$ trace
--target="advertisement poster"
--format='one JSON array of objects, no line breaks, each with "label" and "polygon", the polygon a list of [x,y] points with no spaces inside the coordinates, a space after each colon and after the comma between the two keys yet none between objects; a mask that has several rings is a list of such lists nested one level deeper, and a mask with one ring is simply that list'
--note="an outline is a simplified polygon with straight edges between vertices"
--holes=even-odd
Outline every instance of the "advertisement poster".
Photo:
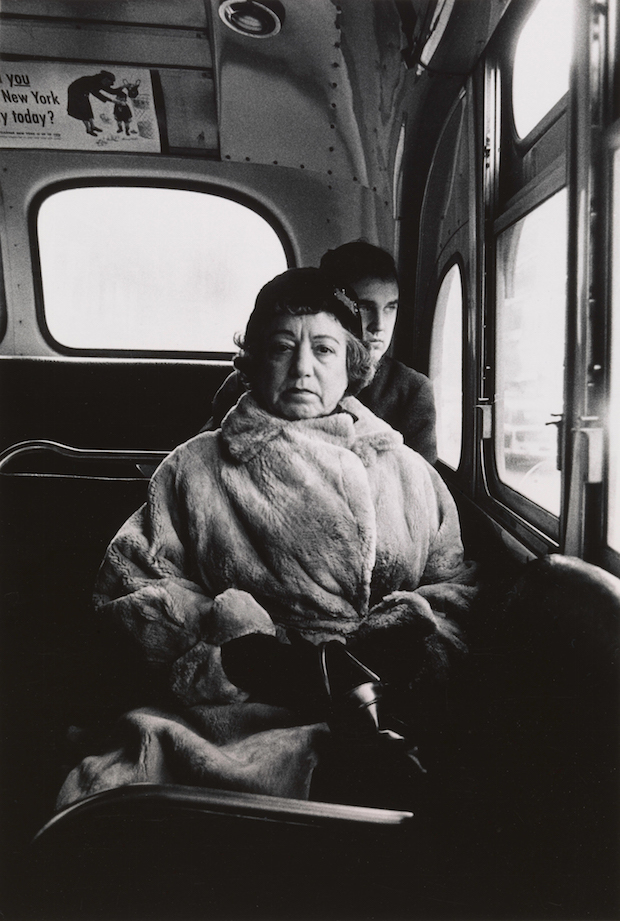
[{"label": "advertisement poster", "polygon": [[66,64],[54,62],[0,63],[0,147],[61,149],[68,150],[116,150],[126,152],[160,152],[160,139],[154,104],[150,71],[145,68],[95,64]]}]

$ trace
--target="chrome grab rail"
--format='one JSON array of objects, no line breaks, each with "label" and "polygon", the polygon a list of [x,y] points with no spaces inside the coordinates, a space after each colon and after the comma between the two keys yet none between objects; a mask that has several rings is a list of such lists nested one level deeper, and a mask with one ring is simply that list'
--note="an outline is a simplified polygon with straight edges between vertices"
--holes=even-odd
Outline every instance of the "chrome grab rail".
[{"label": "chrome grab rail", "polygon": [[12,460],[17,456],[49,452],[64,457],[80,461],[120,460],[135,463],[150,463],[159,464],[171,452],[165,451],[121,449],[89,449],[77,448],[49,440],[29,440],[12,445],[0,452],[0,472]]},{"label": "chrome grab rail", "polygon": [[271,796],[262,794],[230,791],[179,785],[164,785],[149,783],[136,783],[98,792],[71,804],[51,818],[35,837],[35,841],[59,825],[63,825],[68,817],[75,818],[102,809],[107,815],[118,805],[126,804],[131,805],[141,801],[153,805],[171,805],[175,807],[191,808],[207,813],[268,820],[327,826],[340,824],[392,826],[396,827],[406,825],[415,817],[409,810],[402,810],[328,803]]}]

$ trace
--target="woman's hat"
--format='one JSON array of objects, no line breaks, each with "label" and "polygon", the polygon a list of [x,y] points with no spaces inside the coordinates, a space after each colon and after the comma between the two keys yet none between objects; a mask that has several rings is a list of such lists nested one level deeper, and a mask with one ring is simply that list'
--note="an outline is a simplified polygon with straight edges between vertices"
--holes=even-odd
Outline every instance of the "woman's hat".
[{"label": "woman's hat", "polygon": [[284,313],[300,314],[309,311],[313,313],[327,312],[335,317],[345,329],[362,339],[362,326],[358,307],[352,290],[335,282],[331,275],[318,268],[291,268],[277,276],[263,287],[257,296],[254,313],[256,317]]}]

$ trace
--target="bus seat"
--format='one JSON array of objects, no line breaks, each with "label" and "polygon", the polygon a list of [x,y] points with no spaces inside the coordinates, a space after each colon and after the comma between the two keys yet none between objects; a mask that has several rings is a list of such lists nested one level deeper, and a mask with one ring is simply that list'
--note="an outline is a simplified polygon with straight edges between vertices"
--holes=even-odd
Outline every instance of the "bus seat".
[{"label": "bus seat", "polygon": [[537,693],[591,700],[593,696],[604,698],[598,702],[608,716],[616,702],[614,695],[607,694],[617,677],[620,652],[620,579],[592,564],[556,553],[529,562],[507,588],[497,609],[492,614],[496,622],[491,624],[491,635],[510,649],[514,670],[503,671],[503,679],[515,694],[526,689],[529,694]]},{"label": "bus seat", "polygon": [[545,917],[618,917],[620,906],[620,786],[617,779],[620,750],[620,683],[619,676],[620,580],[590,563],[559,554],[552,554],[523,565],[517,577],[502,585],[492,605],[487,595],[476,633],[472,636],[469,685],[455,719],[470,728],[462,736],[477,790],[466,808],[468,834],[492,844],[495,879],[512,878],[511,887],[523,894],[522,912]]},{"label": "bus seat", "polygon": [[398,879],[411,883],[412,867],[405,864],[411,860],[413,814],[408,812],[317,803],[252,794],[182,787],[139,784],[99,793],[59,813],[39,832],[30,850],[24,884],[30,895],[27,918],[45,921],[84,919],[91,921],[146,921],[208,918],[313,919],[378,917],[395,910],[393,895]]},{"label": "bus seat", "polygon": [[[122,883],[122,852],[147,856],[138,868],[143,883],[153,862],[168,860],[198,899],[217,906],[207,917],[245,915],[249,901],[236,890],[237,860],[245,861],[259,912],[274,895],[273,882],[295,878],[309,899],[321,893],[320,917],[345,916],[359,893],[365,893],[367,913],[356,903],[350,917],[390,917],[373,900],[380,892],[398,915],[388,893],[405,901],[408,917],[438,917],[442,892],[470,916],[498,916],[517,891],[522,916],[557,918],[603,917],[617,909],[618,806],[618,622],[620,618],[620,581],[588,563],[556,554],[522,565],[516,577],[500,579],[494,593],[483,594],[477,623],[472,624],[470,670],[462,693],[451,704],[456,740],[433,778],[436,799],[423,804],[406,848],[384,847],[372,831],[360,853],[361,826],[346,824],[346,838],[317,835],[288,817],[263,816],[258,824],[249,802],[232,817],[209,809],[209,821],[185,799],[143,810],[129,795],[107,796],[72,812],[39,837],[31,866],[59,900],[58,918],[73,917],[62,892],[87,892],[67,879],[92,877],[105,896],[109,867]],[[148,678],[131,655],[125,660],[89,615],[92,586],[107,544],[122,522],[145,500],[148,482],[135,465],[158,460],[146,452],[80,452],[29,443],[0,461],[2,615],[2,793],[4,867],[21,867],[26,844],[48,819],[71,757],[64,743],[67,728],[150,702]],[[299,880],[305,866],[308,881],[332,872],[353,854],[346,897],[331,905],[326,889]],[[20,869],[1,907],[8,918],[10,902],[32,887]],[[184,918],[163,908],[180,893],[176,888],[161,894],[161,914],[150,898],[148,918]],[[60,851],[75,857],[46,875],[36,855],[46,853],[45,861]],[[303,917],[291,911],[291,895],[268,916]],[[54,918],[51,897],[45,910],[31,916],[46,921]],[[388,853],[398,878],[382,879]],[[223,823],[228,845],[219,853],[217,828]],[[265,873],[253,874],[247,864],[255,855]],[[193,873],[185,872],[176,854],[184,854]],[[69,836],[60,848],[56,843],[63,827]],[[363,884],[368,871],[375,896]],[[216,867],[209,877],[200,874],[205,866]],[[230,913],[223,908],[228,894],[232,900]]]},{"label": "bus seat", "polygon": [[121,710],[140,676],[135,662],[122,668],[125,685],[119,680],[118,654],[111,655],[112,643],[91,616],[90,600],[95,577],[109,540],[127,517],[145,501],[148,482],[136,469],[136,462],[157,459],[147,452],[85,452],[48,443],[30,442],[5,451],[0,457],[0,598],[0,642],[2,702],[0,729],[2,752],[1,788],[3,852],[15,853],[26,844],[52,811],[55,798],[74,753],[66,741],[68,727],[85,725],[88,719],[104,717],[107,711]]}]

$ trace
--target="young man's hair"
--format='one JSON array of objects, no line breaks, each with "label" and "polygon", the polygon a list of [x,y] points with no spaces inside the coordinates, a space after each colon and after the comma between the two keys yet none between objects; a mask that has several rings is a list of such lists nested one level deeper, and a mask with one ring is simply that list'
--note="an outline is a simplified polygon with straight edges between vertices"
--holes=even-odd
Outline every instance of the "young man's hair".
[{"label": "young man's hair", "polygon": [[371,277],[384,281],[394,281],[398,285],[398,275],[393,257],[387,251],[364,240],[360,239],[342,245],[332,250],[328,250],[323,256],[320,263],[320,268],[331,275],[337,283],[344,284],[355,288],[355,282]]}]

